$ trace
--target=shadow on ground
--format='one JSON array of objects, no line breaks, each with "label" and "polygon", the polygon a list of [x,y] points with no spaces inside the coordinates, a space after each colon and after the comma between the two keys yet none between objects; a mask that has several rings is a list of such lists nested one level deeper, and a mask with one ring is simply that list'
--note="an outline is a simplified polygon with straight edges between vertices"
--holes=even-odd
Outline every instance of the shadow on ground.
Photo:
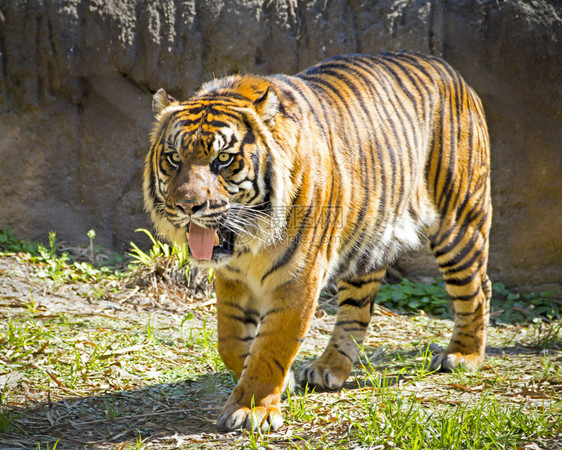
[{"label": "shadow on ground", "polygon": [[107,445],[164,438],[168,440],[175,435],[190,435],[192,439],[199,434],[216,432],[215,421],[228,395],[229,389],[224,388],[225,374],[208,374],[200,377],[195,381],[190,380],[153,385],[137,390],[131,390],[107,393],[89,397],[73,397],[24,409],[11,409],[2,413],[14,422],[8,432],[0,433],[1,448],[7,445],[16,448],[27,448],[34,447],[53,448],[54,443],[58,441],[57,449],[64,448],[91,447],[99,448]]}]

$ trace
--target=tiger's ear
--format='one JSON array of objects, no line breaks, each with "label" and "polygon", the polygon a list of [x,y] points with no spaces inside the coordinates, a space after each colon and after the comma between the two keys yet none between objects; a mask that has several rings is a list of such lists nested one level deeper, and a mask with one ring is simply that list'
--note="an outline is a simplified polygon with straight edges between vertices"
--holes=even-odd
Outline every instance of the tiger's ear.
[{"label": "tiger's ear", "polygon": [[264,93],[256,99],[253,103],[256,110],[262,119],[267,125],[272,127],[274,124],[274,118],[279,110],[279,99],[276,93],[271,87],[267,87]]},{"label": "tiger's ear", "polygon": [[166,92],[162,87],[153,95],[152,107],[153,113],[157,116],[167,107],[172,103],[178,101],[168,94]]}]

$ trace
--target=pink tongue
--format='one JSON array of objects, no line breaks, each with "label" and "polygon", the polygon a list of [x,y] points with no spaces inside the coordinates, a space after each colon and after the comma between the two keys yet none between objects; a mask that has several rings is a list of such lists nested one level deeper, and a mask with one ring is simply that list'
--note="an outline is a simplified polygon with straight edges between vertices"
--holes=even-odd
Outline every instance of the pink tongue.
[{"label": "pink tongue", "polygon": [[189,235],[188,238],[188,244],[193,257],[200,259],[211,260],[214,244],[214,238],[215,230],[203,228],[190,221]]}]

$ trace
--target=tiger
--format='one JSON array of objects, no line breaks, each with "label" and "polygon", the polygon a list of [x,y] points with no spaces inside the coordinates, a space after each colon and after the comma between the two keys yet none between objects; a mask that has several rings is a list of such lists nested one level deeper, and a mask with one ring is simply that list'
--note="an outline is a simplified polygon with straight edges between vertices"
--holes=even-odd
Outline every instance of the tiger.
[{"label": "tiger", "polygon": [[144,201],[159,237],[189,247],[193,265],[214,270],[219,355],[238,380],[216,422],[220,430],[250,429],[272,432],[284,424],[280,406],[283,390],[292,378],[291,366],[313,318],[321,290],[329,284],[337,287],[338,309],[334,328],[323,355],[301,367],[299,382],[331,391],[340,388],[349,376],[367,332],[376,296],[388,266],[401,254],[428,242],[440,269],[455,321],[449,346],[432,356],[429,370],[449,371],[462,366],[475,371],[484,361],[491,289],[487,268],[492,207],[490,189],[490,144],[483,106],[477,94],[446,61],[434,56],[405,51],[367,55],[357,54],[332,57],[293,76],[282,74],[269,75],[237,74],[207,81],[188,101],[178,101],[161,88],[154,94],[152,104],[155,122],[145,163],[143,183]]}]

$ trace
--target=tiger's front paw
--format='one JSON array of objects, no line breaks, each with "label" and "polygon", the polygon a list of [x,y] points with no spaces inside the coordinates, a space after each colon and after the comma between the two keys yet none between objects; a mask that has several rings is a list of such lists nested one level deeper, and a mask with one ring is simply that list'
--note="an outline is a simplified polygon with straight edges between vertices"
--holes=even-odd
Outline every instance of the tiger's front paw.
[{"label": "tiger's front paw", "polygon": [[462,354],[458,352],[453,353],[441,352],[434,356],[433,357],[430,364],[429,371],[435,371],[450,372],[456,369],[465,368],[470,371],[473,372],[479,369],[482,364],[484,359],[483,355],[477,353],[471,354]]},{"label": "tiger's front paw", "polygon": [[324,363],[320,359],[308,363],[304,365],[300,373],[300,381],[302,385],[307,383],[310,385],[329,390],[335,390],[340,388],[349,376],[351,368]]},{"label": "tiger's front paw", "polygon": [[230,431],[242,428],[255,431],[259,430],[263,432],[276,431],[283,423],[283,416],[277,406],[258,406],[251,408],[246,407],[236,404],[226,407],[217,420],[217,426],[222,431]]}]

